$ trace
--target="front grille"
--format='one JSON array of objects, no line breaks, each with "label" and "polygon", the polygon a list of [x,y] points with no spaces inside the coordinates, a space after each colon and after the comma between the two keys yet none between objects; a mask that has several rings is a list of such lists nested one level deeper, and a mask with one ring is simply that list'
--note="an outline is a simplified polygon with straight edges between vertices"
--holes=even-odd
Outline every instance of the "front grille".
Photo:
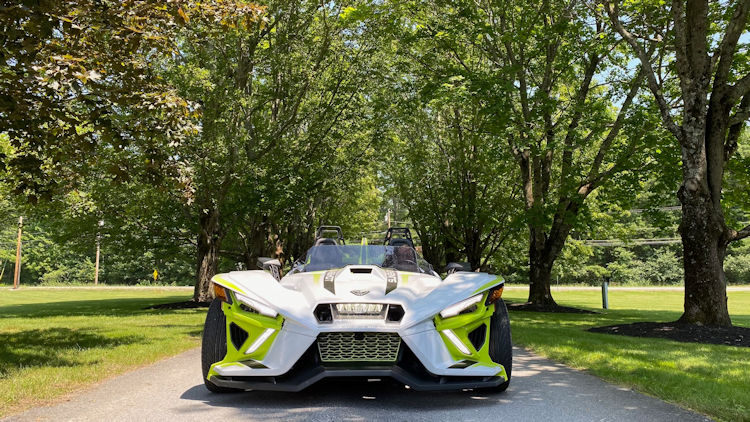
[{"label": "front grille", "polygon": [[317,341],[322,362],[396,362],[401,342],[400,336],[396,333],[350,332],[334,332],[320,334]]}]

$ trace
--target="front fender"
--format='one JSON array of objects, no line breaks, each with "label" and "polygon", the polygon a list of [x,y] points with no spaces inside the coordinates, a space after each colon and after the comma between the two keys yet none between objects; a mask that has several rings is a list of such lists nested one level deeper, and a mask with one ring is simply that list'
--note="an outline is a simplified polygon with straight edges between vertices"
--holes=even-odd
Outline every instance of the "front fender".
[{"label": "front fender", "polygon": [[270,273],[260,270],[252,270],[250,271],[235,271],[214,276],[212,282],[245,295],[272,308],[287,319],[293,320],[299,324],[316,330],[317,323],[311,310],[313,306],[302,293],[283,287]]},{"label": "front fender", "polygon": [[499,285],[504,284],[504,279],[500,276],[486,273],[468,272],[457,272],[446,277],[441,284],[424,297],[417,300],[408,307],[410,311],[404,317],[402,328],[408,328],[428,319],[432,319],[441,311],[449,306]]}]

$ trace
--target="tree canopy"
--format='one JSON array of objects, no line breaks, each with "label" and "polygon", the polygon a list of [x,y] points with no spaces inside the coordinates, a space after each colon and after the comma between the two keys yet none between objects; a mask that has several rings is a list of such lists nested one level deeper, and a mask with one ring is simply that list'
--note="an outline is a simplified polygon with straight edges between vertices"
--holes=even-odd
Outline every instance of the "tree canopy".
[{"label": "tree canopy", "polygon": [[[48,253],[29,253],[29,275],[38,281],[79,282],[91,274],[91,248],[98,238],[111,261],[102,267],[104,278],[134,284],[158,266],[171,281],[193,279],[196,302],[210,300],[209,279],[219,270],[255,267],[258,256],[276,256],[286,265],[304,253],[320,224],[340,224],[352,241],[364,236],[379,242],[388,221],[414,228],[422,254],[439,270],[451,262],[465,262],[474,270],[494,271],[530,285],[528,302],[545,309],[556,306],[549,285],[559,277],[574,281],[655,279],[669,284],[684,278],[686,293],[685,322],[731,325],[726,308],[726,279],[742,279],[748,251],[739,241],[750,236],[749,155],[745,124],[750,114],[747,1],[600,2],[576,0],[347,1],[141,0],[28,1],[0,3],[0,111],[1,207],[27,216],[30,240],[47,246]],[[9,234],[15,223],[9,219],[3,224]],[[660,247],[652,255],[642,248]]]}]

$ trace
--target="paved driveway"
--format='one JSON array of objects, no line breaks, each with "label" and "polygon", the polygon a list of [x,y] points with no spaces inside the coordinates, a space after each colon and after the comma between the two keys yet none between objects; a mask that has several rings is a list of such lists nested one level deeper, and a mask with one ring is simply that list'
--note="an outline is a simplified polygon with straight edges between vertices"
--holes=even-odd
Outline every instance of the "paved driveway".
[{"label": "paved driveway", "polygon": [[606,383],[597,378],[539,357],[523,349],[516,348],[512,383],[506,393],[488,394],[478,391],[427,393],[413,391],[389,381],[356,382],[349,380],[327,380],[299,393],[251,392],[224,395],[210,394],[201,383],[199,350],[195,349],[151,366],[112,379],[54,406],[34,409],[6,419],[16,421],[65,421],[72,420],[95,421],[135,421],[152,420],[209,421],[213,420],[354,421],[481,421],[496,420],[535,421],[701,421],[707,418],[641,394]]}]

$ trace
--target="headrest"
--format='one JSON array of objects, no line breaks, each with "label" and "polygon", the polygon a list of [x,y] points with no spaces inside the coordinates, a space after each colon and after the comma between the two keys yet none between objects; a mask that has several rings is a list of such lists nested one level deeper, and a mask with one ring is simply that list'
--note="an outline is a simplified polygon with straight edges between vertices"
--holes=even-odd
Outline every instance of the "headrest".
[{"label": "headrest", "polygon": [[390,238],[389,246],[397,246],[395,247],[402,246],[408,246],[413,248],[414,246],[411,240],[404,238],[392,238],[391,240]]},{"label": "headrest", "polygon": [[338,245],[335,239],[331,238],[318,238],[313,246],[330,245],[334,245],[334,246]]}]

